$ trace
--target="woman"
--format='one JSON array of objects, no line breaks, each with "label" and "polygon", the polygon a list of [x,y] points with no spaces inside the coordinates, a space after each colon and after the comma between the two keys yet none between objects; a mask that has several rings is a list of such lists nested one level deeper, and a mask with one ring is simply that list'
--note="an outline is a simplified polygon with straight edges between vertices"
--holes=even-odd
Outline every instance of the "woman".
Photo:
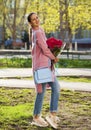
[{"label": "woman", "polygon": [[[59,119],[56,115],[58,107],[58,103],[60,90],[60,87],[57,80],[55,74],[54,77],[54,81],[52,82],[46,83],[36,84],[36,88],[37,92],[36,93],[36,97],[34,109],[33,118],[32,124],[42,127],[47,127],[49,123],[53,128],[55,128],[56,129],[58,125],[57,124],[59,120]],[[53,72],[53,67],[51,63],[52,60],[54,64],[57,62],[58,62],[58,60],[52,53],[48,47],[46,43],[46,39],[47,41],[45,34],[43,30],[40,26],[40,22],[38,17],[36,13],[35,14],[34,12],[29,14],[27,19],[28,19],[29,24],[31,25],[32,31],[32,54],[33,70],[33,74],[34,72],[34,71],[40,68],[47,67],[51,67]],[[51,88],[51,95],[50,108],[50,112],[48,116],[47,115],[46,120],[40,116],[42,107],[43,99],[44,99],[44,95],[46,88],[46,87],[48,84]],[[35,80],[35,77],[34,78]]]}]

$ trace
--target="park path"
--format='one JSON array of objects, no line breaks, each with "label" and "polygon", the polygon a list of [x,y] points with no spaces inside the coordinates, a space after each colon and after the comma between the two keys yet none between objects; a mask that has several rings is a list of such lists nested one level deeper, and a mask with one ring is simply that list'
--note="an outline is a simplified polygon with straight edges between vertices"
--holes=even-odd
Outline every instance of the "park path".
[{"label": "park path", "polygon": [[[33,88],[35,87],[34,82],[33,80],[25,79],[22,78],[28,77],[32,77],[32,69],[30,68],[5,68],[7,69],[3,68],[5,69],[0,69],[0,87],[4,87],[19,88]],[[60,77],[63,76],[70,76],[83,77],[87,77],[91,78],[91,69],[77,68],[62,68],[60,69],[56,68],[56,75]],[[69,89],[73,90],[86,91],[91,91],[91,83],[79,82],[68,82],[62,81],[60,80],[59,82],[62,89]]]}]

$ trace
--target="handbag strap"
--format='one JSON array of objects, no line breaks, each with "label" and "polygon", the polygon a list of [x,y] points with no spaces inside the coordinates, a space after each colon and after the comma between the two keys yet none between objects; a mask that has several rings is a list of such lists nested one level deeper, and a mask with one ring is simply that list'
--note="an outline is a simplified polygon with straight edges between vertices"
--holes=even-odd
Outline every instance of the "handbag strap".
[{"label": "handbag strap", "polygon": [[[32,49],[34,49],[35,54],[35,58],[36,58],[36,32],[34,30],[32,34],[33,44]],[[35,64],[34,65],[35,67]],[[35,60],[36,60],[36,59],[35,59]]]},{"label": "handbag strap", "polygon": [[34,31],[32,31],[32,40],[33,38],[32,42],[33,40],[32,45],[32,50],[34,46],[35,46],[36,42],[36,32]]}]

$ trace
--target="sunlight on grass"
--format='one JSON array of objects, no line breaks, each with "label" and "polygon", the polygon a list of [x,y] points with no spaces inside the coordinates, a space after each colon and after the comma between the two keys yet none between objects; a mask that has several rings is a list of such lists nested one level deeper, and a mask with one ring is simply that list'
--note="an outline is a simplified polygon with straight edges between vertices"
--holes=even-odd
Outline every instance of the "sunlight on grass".
[{"label": "sunlight on grass", "polygon": [[34,106],[28,103],[24,104],[19,105],[21,104],[14,106],[1,106],[0,109],[0,117],[3,123],[4,120],[16,120],[17,119],[18,120],[24,118],[24,119],[30,117],[32,114],[31,110],[33,107]]}]

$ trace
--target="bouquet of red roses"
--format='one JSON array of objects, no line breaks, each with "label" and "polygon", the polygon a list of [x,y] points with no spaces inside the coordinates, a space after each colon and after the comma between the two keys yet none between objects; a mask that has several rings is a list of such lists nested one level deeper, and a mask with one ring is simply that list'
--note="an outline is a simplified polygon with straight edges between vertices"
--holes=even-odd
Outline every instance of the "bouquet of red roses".
[{"label": "bouquet of red roses", "polygon": [[64,45],[62,41],[62,40],[54,38],[55,37],[50,37],[52,38],[47,39],[47,41],[46,41],[48,46],[52,53],[56,56],[58,56],[58,55],[64,47]]}]

